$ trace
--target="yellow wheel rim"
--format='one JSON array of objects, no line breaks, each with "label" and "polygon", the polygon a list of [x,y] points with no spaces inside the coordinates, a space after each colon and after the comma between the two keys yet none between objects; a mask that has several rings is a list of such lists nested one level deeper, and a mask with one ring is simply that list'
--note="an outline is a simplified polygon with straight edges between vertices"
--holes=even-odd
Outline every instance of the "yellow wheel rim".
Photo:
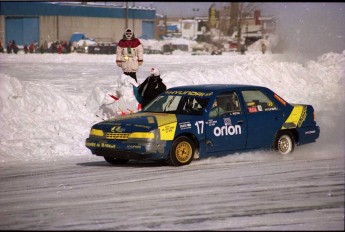
[{"label": "yellow wheel rim", "polygon": [[192,146],[187,142],[180,142],[176,147],[176,156],[177,160],[181,163],[185,163],[189,161],[191,159],[192,155]]}]

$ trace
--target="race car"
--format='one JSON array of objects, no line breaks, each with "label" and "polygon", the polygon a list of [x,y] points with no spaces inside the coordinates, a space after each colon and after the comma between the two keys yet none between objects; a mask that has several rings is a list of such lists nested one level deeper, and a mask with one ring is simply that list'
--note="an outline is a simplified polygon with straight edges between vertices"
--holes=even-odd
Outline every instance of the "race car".
[{"label": "race car", "polygon": [[93,125],[85,143],[94,155],[103,156],[106,161],[112,164],[123,164],[131,160],[164,160],[168,165],[177,166],[188,165],[195,159],[200,159],[212,156],[220,156],[255,149],[271,149],[276,150],[285,155],[293,152],[295,146],[315,142],[320,133],[320,129],[315,120],[315,112],[311,105],[289,103],[273,91],[263,86],[213,84],[172,87],[157,97],[141,111],[133,114],[106,120]]}]

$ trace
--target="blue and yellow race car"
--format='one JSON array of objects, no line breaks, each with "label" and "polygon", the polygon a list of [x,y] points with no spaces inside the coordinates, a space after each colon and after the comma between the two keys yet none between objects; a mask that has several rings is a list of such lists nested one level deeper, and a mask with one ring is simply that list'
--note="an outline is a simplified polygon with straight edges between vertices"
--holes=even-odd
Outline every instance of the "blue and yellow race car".
[{"label": "blue and yellow race car", "polygon": [[103,121],[92,126],[89,136],[86,140],[86,147],[90,149],[92,153],[98,156],[103,156],[106,161],[112,164],[122,164],[132,160],[163,160],[174,166],[188,165],[195,159],[224,155],[245,150],[267,148],[276,150],[283,154],[291,153],[296,145],[300,145],[315,142],[320,133],[320,129],[315,120],[315,113],[312,105],[290,104],[277,94],[268,88],[260,86],[239,85],[209,84],[205,85],[182,86],[170,88],[156,98],[141,111],[133,114]]}]

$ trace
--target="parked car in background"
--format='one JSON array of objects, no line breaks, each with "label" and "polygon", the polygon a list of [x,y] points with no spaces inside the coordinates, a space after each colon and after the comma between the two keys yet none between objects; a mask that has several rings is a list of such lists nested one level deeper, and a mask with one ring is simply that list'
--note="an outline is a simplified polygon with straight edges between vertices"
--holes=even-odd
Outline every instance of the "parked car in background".
[{"label": "parked car in background", "polygon": [[170,88],[156,98],[141,111],[133,114],[103,121],[92,126],[89,136],[86,140],[86,146],[94,155],[101,156],[108,162],[112,164],[123,164],[132,159],[137,160],[163,160],[174,166],[189,165],[193,159],[197,159],[230,154],[236,152],[257,149],[271,149],[279,151],[283,156],[293,152],[295,145],[300,145],[315,142],[320,133],[320,129],[315,120],[315,112],[311,105],[289,103],[273,91],[265,87],[245,85],[228,85],[206,84],[208,85],[183,86]]},{"label": "parked car in background", "polygon": [[95,43],[97,44],[89,45],[88,48],[88,53],[91,54],[116,54],[116,48],[117,44],[115,43]]}]

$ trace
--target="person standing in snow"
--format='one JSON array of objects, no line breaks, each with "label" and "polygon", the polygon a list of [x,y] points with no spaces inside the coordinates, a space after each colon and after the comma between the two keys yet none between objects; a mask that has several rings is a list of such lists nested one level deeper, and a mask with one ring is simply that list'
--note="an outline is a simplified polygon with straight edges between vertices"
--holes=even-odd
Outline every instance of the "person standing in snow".
[{"label": "person standing in snow", "polygon": [[122,39],[118,42],[116,50],[116,62],[117,66],[122,68],[124,74],[128,75],[134,79],[137,83],[137,80],[136,73],[139,68],[140,64],[141,66],[143,62],[143,52],[144,50],[142,45],[139,39],[135,38],[134,31],[133,33],[132,29],[128,28],[129,29],[126,29]]},{"label": "person standing in snow", "polygon": [[261,46],[262,54],[265,54],[267,46],[266,48],[266,46],[264,42],[262,42]]},{"label": "person standing in snow", "polygon": [[143,108],[155,98],[160,94],[166,90],[166,86],[163,82],[160,76],[159,70],[156,68],[152,68],[150,72],[152,74],[151,75],[147,77],[143,83],[139,85],[138,90],[139,93],[142,97],[142,102],[141,104]]}]

